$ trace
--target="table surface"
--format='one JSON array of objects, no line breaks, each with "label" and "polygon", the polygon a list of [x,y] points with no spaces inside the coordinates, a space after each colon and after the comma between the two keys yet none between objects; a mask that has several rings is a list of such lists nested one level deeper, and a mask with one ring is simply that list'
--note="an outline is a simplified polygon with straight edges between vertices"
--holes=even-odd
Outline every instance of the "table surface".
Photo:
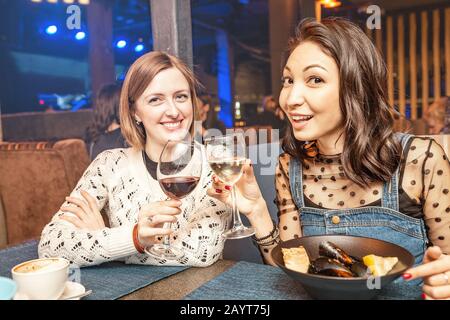
[{"label": "table surface", "polygon": [[193,291],[222,273],[234,265],[237,262],[226,260],[220,260],[210,266],[205,268],[193,267],[166,278],[153,283],[143,288],[122,297],[120,300],[180,300]]},{"label": "table surface", "polygon": [[[123,300],[182,300],[189,296],[190,298],[192,292],[208,283],[204,288],[204,292],[199,296],[198,290],[194,299],[202,299],[210,297],[211,291],[215,293],[215,286],[219,284],[213,283],[220,275],[220,281],[225,281],[233,283],[235,276],[226,271],[234,266],[239,267],[238,274],[241,275],[246,274],[245,279],[250,279],[250,283],[245,281],[233,284],[238,287],[241,286],[238,292],[242,292],[241,299],[245,299],[256,296],[265,297],[270,300],[279,298],[282,299],[298,299],[299,291],[291,292],[293,290],[283,290],[287,286],[291,289],[294,287],[290,286],[283,277],[289,279],[285,274],[267,266],[251,263],[226,260],[220,260],[208,267],[192,267],[161,279],[125,295],[118,299]],[[417,299],[420,295],[421,291],[420,287],[415,288],[404,284],[391,286],[384,292],[379,295],[382,299]],[[266,283],[266,287],[261,287],[261,283]],[[301,289],[300,296],[305,292]],[[235,296],[228,298],[234,300]],[[284,276],[278,276],[278,272]],[[27,246],[22,249],[29,249]],[[266,291],[267,287],[271,290]]]}]

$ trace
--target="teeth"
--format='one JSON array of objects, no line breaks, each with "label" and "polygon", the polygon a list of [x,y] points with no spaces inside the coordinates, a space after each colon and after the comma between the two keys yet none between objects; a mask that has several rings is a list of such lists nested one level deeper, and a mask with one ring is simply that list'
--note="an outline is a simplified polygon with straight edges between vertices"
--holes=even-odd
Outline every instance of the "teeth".
[{"label": "teeth", "polygon": [[182,121],[178,121],[178,122],[167,123],[163,123],[163,125],[169,128],[175,128],[179,126],[181,122]]},{"label": "teeth", "polygon": [[311,119],[314,116],[292,116],[292,119],[295,121],[303,121]]}]

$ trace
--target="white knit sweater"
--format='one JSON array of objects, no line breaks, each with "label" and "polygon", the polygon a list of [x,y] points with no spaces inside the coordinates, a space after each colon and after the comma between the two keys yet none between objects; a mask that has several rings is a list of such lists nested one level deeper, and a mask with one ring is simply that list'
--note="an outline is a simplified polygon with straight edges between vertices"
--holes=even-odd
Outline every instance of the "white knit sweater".
[{"label": "white knit sweater", "polygon": [[63,257],[80,266],[96,265],[107,261],[120,260],[133,264],[207,266],[218,260],[223,250],[224,240],[221,233],[229,227],[231,215],[229,209],[223,204],[207,195],[206,190],[211,182],[211,170],[208,164],[204,164],[201,180],[194,192],[182,200],[181,212],[177,217],[177,222],[172,224],[174,232],[171,236],[171,243],[186,252],[184,257],[176,261],[169,261],[153,258],[145,254],[139,254],[134,245],[132,235],[133,226],[137,223],[138,214],[142,206],[149,203],[167,199],[156,180],[151,177],[145,166],[141,151],[133,148],[108,150],[100,154],[89,166],[71,194],[72,197],[82,198],[79,190],[85,190],[96,199],[99,206],[109,219],[110,228],[94,231],[82,230],[59,218],[63,211],[57,211],[50,223],[44,228],[38,249],[40,257]]}]

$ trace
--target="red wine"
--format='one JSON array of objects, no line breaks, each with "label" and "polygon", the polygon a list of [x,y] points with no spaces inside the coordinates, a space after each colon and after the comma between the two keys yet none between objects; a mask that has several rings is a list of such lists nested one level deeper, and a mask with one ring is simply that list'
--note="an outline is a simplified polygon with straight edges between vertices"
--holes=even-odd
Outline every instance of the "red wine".
[{"label": "red wine", "polygon": [[175,199],[180,199],[186,196],[195,189],[198,183],[200,178],[191,176],[189,177],[174,177],[166,178],[159,180],[160,185],[163,190],[170,198]]}]

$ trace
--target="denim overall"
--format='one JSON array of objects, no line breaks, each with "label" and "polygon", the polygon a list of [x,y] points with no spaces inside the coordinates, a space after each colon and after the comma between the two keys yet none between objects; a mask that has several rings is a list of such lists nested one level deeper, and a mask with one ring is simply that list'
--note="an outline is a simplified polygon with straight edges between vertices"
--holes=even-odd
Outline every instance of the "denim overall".
[{"label": "denim overall", "polygon": [[[374,238],[394,243],[405,248],[415,256],[415,264],[421,264],[428,241],[423,219],[414,218],[399,212],[399,197],[398,193],[399,173],[399,167],[389,183],[384,182],[381,201],[381,207],[371,206],[349,209],[324,209],[305,207],[302,180],[303,175],[301,162],[296,159],[291,159],[289,166],[290,187],[293,199],[299,209],[299,214],[304,236],[314,235],[337,234],[360,236]],[[404,149],[411,135],[403,134],[396,134]]]}]

